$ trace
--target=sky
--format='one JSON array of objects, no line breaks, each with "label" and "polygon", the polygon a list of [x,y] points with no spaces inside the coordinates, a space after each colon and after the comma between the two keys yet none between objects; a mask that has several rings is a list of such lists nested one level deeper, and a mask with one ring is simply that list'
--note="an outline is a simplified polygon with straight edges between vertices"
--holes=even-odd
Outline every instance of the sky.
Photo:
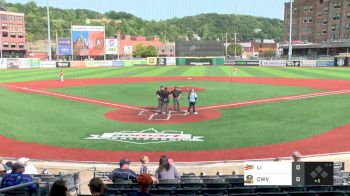
[{"label": "sky", "polygon": [[[46,5],[46,2],[49,2],[50,6],[62,8],[83,9],[89,9],[103,13],[111,10],[127,12],[146,20],[164,20],[176,17],[180,18],[186,16],[191,16],[203,13],[210,13],[231,14],[235,13],[240,14],[282,19],[284,15],[284,4],[285,0],[34,0],[37,4],[42,6]],[[17,3],[26,3],[31,0],[6,0],[6,2]]]}]

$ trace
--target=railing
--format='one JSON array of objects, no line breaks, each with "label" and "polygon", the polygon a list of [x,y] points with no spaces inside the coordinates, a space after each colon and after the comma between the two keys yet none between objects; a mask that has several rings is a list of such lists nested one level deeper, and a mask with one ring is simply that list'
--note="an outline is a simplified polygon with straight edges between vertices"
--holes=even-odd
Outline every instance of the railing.
[{"label": "railing", "polygon": [[40,190],[39,181],[31,181],[33,182],[29,182],[13,186],[0,189],[0,193],[2,193],[15,190],[22,188],[25,188],[34,184],[36,184],[37,189],[35,193],[36,196],[40,196]]}]

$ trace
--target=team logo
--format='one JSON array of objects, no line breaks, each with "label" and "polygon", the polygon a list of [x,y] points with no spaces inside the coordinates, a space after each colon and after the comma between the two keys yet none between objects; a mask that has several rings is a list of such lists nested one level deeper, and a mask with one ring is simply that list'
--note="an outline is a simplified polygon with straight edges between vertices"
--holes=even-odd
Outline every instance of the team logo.
[{"label": "team logo", "polygon": [[338,59],[337,61],[337,65],[340,66],[344,66],[345,62],[344,59]]},{"label": "team logo", "polygon": [[100,135],[96,134],[92,134],[88,137],[84,139],[91,140],[107,140],[123,142],[135,144],[150,144],[155,143],[176,142],[184,141],[191,142],[199,142],[204,141],[202,136],[194,136],[191,134],[186,134],[182,132],[184,131],[177,131],[171,130],[159,131],[153,128],[149,128],[141,131],[124,131],[109,133],[104,133]]}]

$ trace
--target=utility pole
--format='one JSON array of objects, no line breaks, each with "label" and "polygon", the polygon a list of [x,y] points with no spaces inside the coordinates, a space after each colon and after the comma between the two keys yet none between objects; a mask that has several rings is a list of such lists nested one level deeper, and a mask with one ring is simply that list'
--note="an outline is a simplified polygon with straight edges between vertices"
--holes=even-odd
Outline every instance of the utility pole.
[{"label": "utility pole", "polygon": [[234,35],[234,39],[235,45],[234,50],[235,58],[237,55],[237,34],[235,31]]},{"label": "utility pole", "polygon": [[225,46],[225,59],[228,55],[228,39],[227,41],[228,37],[228,33],[226,33],[226,39],[225,43],[226,41]]},{"label": "utility pole", "polygon": [[51,47],[51,38],[50,31],[51,33],[50,24],[50,17],[49,4],[49,0],[47,0],[47,17],[48,33],[48,60],[50,61],[52,60]]},{"label": "utility pole", "polygon": [[289,26],[290,24],[289,29],[289,44],[288,59],[291,60],[292,58],[292,22],[293,16],[292,18],[293,10],[293,0],[290,0],[290,17],[289,24],[290,22]]}]

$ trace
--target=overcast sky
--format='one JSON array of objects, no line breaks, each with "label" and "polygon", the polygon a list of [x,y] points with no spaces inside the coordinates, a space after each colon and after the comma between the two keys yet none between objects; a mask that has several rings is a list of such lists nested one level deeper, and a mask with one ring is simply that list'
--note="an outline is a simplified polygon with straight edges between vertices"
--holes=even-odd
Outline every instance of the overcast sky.
[{"label": "overcast sky", "polygon": [[[127,12],[147,20],[160,20],[169,19],[175,17],[191,16],[203,13],[218,13],[231,14],[236,12],[239,14],[268,17],[269,18],[276,18],[283,19],[284,5],[285,0],[34,0],[38,4],[42,6],[49,2],[50,6],[62,8],[81,8],[104,12],[112,10],[117,11],[122,11]],[[31,0],[6,0],[6,2],[26,3]]]}]

